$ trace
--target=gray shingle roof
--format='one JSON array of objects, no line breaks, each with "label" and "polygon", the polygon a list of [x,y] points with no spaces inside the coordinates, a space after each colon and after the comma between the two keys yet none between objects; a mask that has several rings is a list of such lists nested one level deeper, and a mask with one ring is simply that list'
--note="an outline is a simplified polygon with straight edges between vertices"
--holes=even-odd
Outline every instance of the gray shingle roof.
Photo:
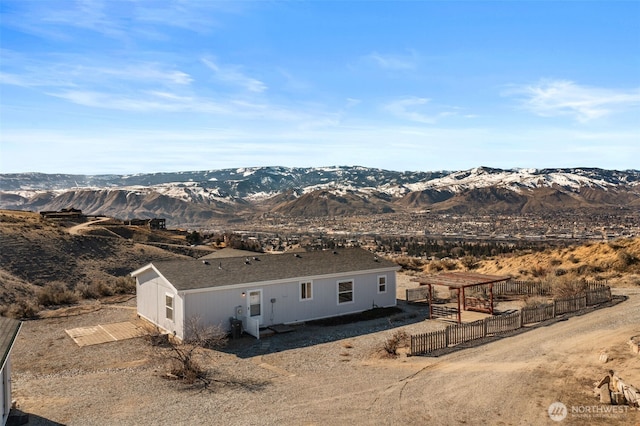
[{"label": "gray shingle roof", "polygon": [[395,263],[378,257],[373,253],[360,248],[349,248],[332,251],[313,251],[293,254],[289,253],[282,254],[246,256],[229,258],[211,259],[206,263],[202,260],[188,260],[153,262],[153,266],[178,290],[200,289],[247,283],[254,283],[312,276],[316,276],[391,268],[399,268]]},{"label": "gray shingle roof", "polygon": [[246,256],[250,256],[261,255],[258,253],[246,250],[235,249],[227,247],[216,251],[201,257],[199,259],[203,260],[212,259],[216,259],[234,257]]},{"label": "gray shingle roof", "polygon": [[0,354],[1,358],[0,367],[4,365],[14,341],[19,331],[21,325],[20,321],[13,319],[4,317],[0,317]]}]

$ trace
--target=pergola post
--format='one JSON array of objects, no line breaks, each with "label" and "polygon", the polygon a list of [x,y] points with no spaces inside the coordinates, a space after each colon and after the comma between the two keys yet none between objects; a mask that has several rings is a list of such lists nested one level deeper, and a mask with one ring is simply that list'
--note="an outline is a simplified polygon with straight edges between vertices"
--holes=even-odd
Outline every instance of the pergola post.
[{"label": "pergola post", "polygon": [[462,305],[464,310],[466,311],[466,301],[465,292],[465,288],[463,285],[462,290]]},{"label": "pergola post", "polygon": [[429,319],[433,319],[433,302],[432,289],[432,285],[430,284],[428,284],[429,300]]},{"label": "pergola post", "polygon": [[493,315],[494,315],[494,303],[493,288],[493,284],[491,283],[489,284],[490,302],[490,314]]},{"label": "pergola post", "polygon": [[457,293],[457,316],[458,324],[461,324],[461,302],[460,298],[461,294],[460,288],[458,288],[456,289]]}]

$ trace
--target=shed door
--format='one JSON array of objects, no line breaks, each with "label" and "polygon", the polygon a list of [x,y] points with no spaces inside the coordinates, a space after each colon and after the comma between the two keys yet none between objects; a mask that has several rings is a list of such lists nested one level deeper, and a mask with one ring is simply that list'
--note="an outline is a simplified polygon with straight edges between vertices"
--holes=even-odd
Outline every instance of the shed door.
[{"label": "shed door", "polygon": [[253,290],[249,292],[247,312],[248,316],[261,322],[262,316],[262,290]]}]

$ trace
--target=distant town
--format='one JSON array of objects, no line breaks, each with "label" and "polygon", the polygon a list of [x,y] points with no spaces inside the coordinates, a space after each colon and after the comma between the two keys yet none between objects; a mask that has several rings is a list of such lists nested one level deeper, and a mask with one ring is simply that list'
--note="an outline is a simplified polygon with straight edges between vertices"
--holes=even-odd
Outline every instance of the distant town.
[{"label": "distant town", "polygon": [[284,250],[287,246],[296,245],[329,247],[333,245],[360,245],[380,251],[393,252],[401,251],[411,254],[409,248],[412,243],[426,244],[431,240],[506,245],[526,247],[567,245],[589,241],[600,241],[640,235],[640,212],[625,211],[617,214],[612,212],[597,214],[568,213],[505,215],[492,214],[488,215],[446,214],[428,212],[369,215],[328,218],[294,218],[273,214],[264,214],[261,221],[240,224],[233,226],[228,224],[200,230],[203,236],[219,234],[231,231],[241,236],[245,242],[255,241],[254,245],[262,247],[267,250]]}]

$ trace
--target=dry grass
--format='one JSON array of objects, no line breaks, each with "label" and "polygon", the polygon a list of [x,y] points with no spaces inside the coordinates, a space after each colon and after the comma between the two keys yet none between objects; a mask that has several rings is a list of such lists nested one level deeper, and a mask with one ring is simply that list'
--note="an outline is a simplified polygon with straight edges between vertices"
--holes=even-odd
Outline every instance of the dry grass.
[{"label": "dry grass", "polygon": [[639,280],[633,277],[640,276],[640,238],[627,238],[609,242],[589,243],[562,249],[547,250],[543,252],[509,257],[499,257],[480,262],[477,272],[491,274],[510,275],[517,279],[546,279],[553,280],[560,277],[569,281],[592,280],[606,280],[612,285],[634,285]]}]

